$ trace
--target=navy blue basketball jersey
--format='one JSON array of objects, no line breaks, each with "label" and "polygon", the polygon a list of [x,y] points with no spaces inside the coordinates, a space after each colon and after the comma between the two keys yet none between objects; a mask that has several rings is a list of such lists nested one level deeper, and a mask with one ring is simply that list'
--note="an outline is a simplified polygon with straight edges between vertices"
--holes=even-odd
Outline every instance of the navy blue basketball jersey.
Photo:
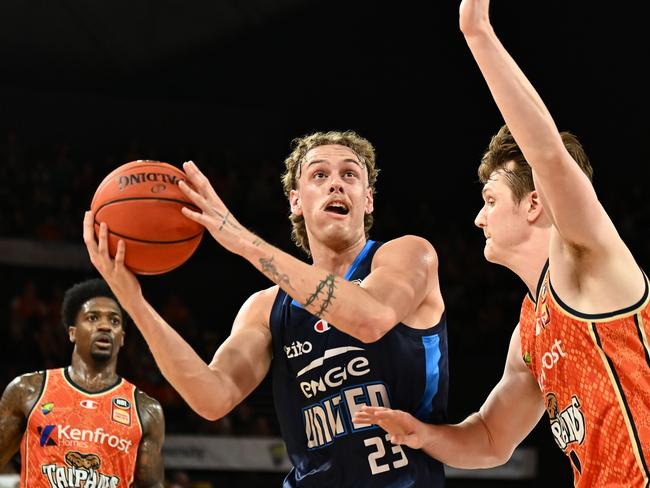
[{"label": "navy blue basketball jersey", "polygon": [[[448,389],[447,335],[445,317],[426,330],[417,330],[400,323],[378,341],[366,345],[310,313],[280,289],[272,307],[270,320],[274,357],[272,363],[275,409],[293,468],[285,479],[284,487],[380,487],[384,488],[421,487],[433,488],[445,486],[443,465],[420,450],[392,445],[382,429],[373,425],[354,425],[351,420],[353,413],[364,405],[385,406],[406,411],[427,423],[445,423]],[[370,273],[373,256],[382,243],[368,241],[345,275],[346,280],[359,283]]]}]

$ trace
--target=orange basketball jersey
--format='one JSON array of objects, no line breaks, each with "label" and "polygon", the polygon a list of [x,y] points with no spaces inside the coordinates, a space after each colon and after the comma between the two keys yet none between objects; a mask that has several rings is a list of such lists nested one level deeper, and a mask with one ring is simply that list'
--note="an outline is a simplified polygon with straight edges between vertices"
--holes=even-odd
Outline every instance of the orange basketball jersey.
[{"label": "orange basketball jersey", "polygon": [[605,314],[585,314],[574,310],[562,302],[553,289],[547,263],[538,285],[536,302],[527,294],[522,305],[520,320],[520,330],[523,359],[536,379],[543,393],[553,435],[557,444],[570,459],[574,473],[575,487],[649,487],[650,435],[650,306],[648,280],[645,276],[645,293],[638,303],[625,309]]},{"label": "orange basketball jersey", "polygon": [[21,445],[21,487],[32,488],[40,487],[55,488],[103,488],[130,487],[133,481],[137,452],[142,433],[136,398],[136,388],[121,377],[116,384],[100,392],[90,393],[73,383],[66,368],[46,371],[42,390],[28,417],[27,426]]}]

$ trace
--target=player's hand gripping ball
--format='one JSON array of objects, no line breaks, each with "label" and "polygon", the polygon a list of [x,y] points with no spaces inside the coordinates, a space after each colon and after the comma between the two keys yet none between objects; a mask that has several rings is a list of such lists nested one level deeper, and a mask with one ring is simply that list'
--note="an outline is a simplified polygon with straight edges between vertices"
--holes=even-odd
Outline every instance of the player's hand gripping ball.
[{"label": "player's hand gripping ball", "polygon": [[91,207],[95,217],[94,228],[97,237],[100,223],[105,222],[108,227],[108,242],[110,256],[115,257],[118,242],[121,238],[126,244],[125,264],[133,273],[151,275],[160,274],[173,270],[188,260],[197,248],[204,234],[204,227],[184,216],[181,211],[182,206],[199,211],[195,205],[187,199],[178,186],[179,180],[187,178],[183,171],[167,163],[147,160],[138,160],[122,165],[110,173],[99,185],[92,200]]}]

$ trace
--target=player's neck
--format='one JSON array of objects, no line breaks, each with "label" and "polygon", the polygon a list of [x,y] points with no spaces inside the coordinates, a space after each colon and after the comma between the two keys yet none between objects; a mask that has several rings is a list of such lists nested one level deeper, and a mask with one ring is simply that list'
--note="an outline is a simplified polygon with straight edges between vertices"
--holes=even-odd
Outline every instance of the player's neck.
[{"label": "player's neck", "polygon": [[89,391],[100,391],[116,383],[118,378],[116,371],[116,362],[114,357],[105,362],[97,362],[93,360],[87,361],[83,360],[79,355],[73,353],[71,364],[68,368],[68,373],[73,382],[85,389]]},{"label": "player's neck", "polygon": [[312,246],[310,242],[310,247],[312,254],[312,261],[314,265],[327,270],[338,276],[344,276],[347,271],[357,256],[363,249],[367,241],[364,237],[358,241],[339,247],[334,247],[326,245],[322,243],[317,243]]},{"label": "player's neck", "polygon": [[514,257],[510,263],[504,264],[522,280],[533,297],[535,298],[540,276],[549,256],[549,237],[545,234],[531,239],[516,253],[513,253]]}]

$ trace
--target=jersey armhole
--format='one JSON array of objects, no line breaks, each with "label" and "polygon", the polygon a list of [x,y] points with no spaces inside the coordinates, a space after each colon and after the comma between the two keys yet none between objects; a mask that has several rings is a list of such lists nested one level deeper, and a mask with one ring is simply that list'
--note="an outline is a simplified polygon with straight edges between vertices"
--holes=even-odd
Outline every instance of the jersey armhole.
[{"label": "jersey armhole", "polygon": [[29,421],[29,419],[36,406],[37,406],[39,402],[42,398],[44,393],[48,378],[48,373],[47,369],[42,371],[43,375],[43,379],[40,390],[32,406],[26,416],[26,420]]}]

